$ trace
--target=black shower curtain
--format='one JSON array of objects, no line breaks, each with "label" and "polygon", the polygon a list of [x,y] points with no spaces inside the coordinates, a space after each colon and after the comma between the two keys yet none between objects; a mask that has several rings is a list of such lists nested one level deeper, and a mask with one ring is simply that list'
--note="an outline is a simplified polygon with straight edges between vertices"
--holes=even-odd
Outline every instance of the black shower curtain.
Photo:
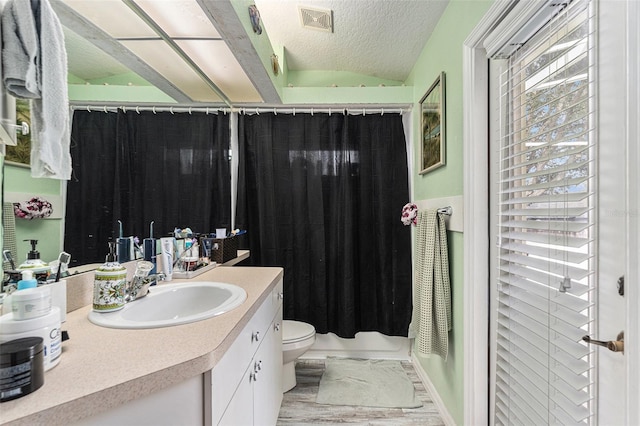
[{"label": "black shower curtain", "polygon": [[118,220],[122,220],[124,236],[148,237],[150,221],[154,221],[154,236],[158,238],[171,232],[176,227],[189,227],[195,232],[209,232],[218,227],[230,227],[229,117],[222,114],[153,112],[145,111],[92,112],[77,110],[73,116],[71,151],[73,166],[73,175],[67,186],[67,207],[65,227],[65,250],[72,255],[72,265],[104,261],[108,241],[117,239]]},{"label": "black shower curtain", "polygon": [[409,198],[407,157],[402,121],[399,115],[262,114],[239,116],[239,168],[237,226],[248,230],[251,264],[284,267],[284,317],[312,323],[319,333],[333,332],[341,337],[353,337],[359,331],[377,331],[387,335],[406,336],[412,310],[411,293],[410,231],[401,224],[400,217],[402,208]]}]

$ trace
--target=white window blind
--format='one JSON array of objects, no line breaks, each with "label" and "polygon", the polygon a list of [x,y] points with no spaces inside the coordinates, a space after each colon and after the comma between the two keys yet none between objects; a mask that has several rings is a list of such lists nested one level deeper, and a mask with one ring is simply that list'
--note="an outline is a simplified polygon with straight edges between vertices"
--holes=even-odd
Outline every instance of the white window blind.
[{"label": "white window blind", "polygon": [[509,56],[499,81],[500,130],[498,219],[497,326],[495,389],[495,423],[508,425],[521,424],[586,424],[591,423],[594,368],[591,349],[581,340],[593,322],[595,224],[594,57],[594,20],[589,0],[575,0],[558,11],[538,31]]}]

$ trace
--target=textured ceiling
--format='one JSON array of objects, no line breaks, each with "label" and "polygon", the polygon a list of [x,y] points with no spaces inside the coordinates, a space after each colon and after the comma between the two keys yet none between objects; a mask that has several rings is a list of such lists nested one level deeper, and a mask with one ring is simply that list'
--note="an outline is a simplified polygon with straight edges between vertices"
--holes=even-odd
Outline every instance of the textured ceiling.
[{"label": "textured ceiling", "polygon": [[[273,45],[285,47],[287,54],[287,65],[290,70],[346,71],[404,82],[448,2],[444,0],[255,0],[267,33]],[[297,6],[327,9],[333,10],[334,33],[330,33],[301,27]]]},{"label": "textured ceiling", "polygon": [[[237,8],[236,0],[50,0],[64,25],[70,72],[75,78],[89,82],[109,79],[141,77],[133,85],[144,80],[180,103],[223,102],[227,104],[252,103],[281,103],[271,75],[251,42],[255,35],[246,33],[242,21],[248,19],[248,10],[244,15],[244,7]],[[450,0],[255,0],[264,30],[260,37],[267,37],[275,50],[284,49],[287,68],[291,71],[337,71],[402,82],[407,78],[425,44]],[[334,32],[326,32],[302,27],[298,7],[328,9],[332,11]],[[154,14],[151,24],[140,17],[140,10],[150,13],[161,5],[168,9]],[[164,36],[152,28],[156,24],[165,30]],[[170,43],[163,45],[162,37]]]}]

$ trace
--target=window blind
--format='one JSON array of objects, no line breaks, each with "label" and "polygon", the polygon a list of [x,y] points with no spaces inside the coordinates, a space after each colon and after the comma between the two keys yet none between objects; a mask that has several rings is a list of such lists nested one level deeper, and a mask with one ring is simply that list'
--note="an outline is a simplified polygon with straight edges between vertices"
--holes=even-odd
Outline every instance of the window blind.
[{"label": "window blind", "polygon": [[552,16],[537,32],[509,56],[499,80],[499,177],[498,212],[497,330],[495,388],[495,424],[587,424],[591,422],[594,367],[592,350],[581,341],[593,321],[595,229],[594,46],[594,21],[590,1],[574,0]]}]

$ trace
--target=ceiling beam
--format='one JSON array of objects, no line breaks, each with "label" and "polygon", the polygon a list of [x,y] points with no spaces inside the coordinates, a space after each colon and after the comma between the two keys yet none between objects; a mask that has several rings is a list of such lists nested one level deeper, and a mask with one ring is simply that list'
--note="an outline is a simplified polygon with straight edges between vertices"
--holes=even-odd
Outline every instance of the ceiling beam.
[{"label": "ceiling beam", "polygon": [[265,103],[270,104],[281,104],[282,101],[275,87],[256,50],[248,36],[230,0],[196,0],[223,38]]},{"label": "ceiling beam", "polygon": [[227,106],[232,107],[231,102],[228,98],[212,80],[206,74],[179,46],[146,12],[132,0],[121,0],[135,13],[151,28],[157,33],[164,42],[168,44],[173,51],[205,82],[214,93],[224,101]]},{"label": "ceiling beam", "polygon": [[51,4],[59,19],[62,25],[73,31],[112,57],[116,59],[133,72],[137,74],[179,103],[192,103],[194,101],[172,83],[130,51],[123,46],[115,39],[85,18],[80,15],[60,0],[51,0]]}]

